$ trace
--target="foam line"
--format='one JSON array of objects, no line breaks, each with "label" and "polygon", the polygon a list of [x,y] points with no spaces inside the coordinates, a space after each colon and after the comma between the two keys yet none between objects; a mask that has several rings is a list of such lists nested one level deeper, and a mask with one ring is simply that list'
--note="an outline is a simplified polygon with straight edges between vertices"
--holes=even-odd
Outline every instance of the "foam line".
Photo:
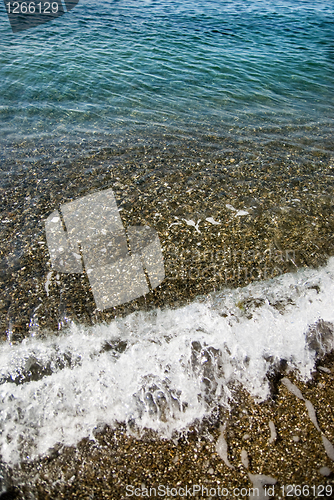
[{"label": "foam line", "polygon": [[[155,429],[162,437],[170,438],[183,432],[196,421],[208,416],[219,404],[227,408],[235,386],[241,386],[258,401],[264,401],[271,393],[267,375],[280,367],[283,359],[289,370],[296,370],[303,381],[311,377],[317,357],[317,345],[323,354],[333,347],[333,334],[329,325],[334,324],[334,259],[330,259],[326,267],[316,270],[307,269],[271,280],[255,283],[243,288],[212,293],[181,308],[137,312],[113,321],[108,325],[83,326],[72,324],[59,335],[47,335],[37,334],[17,345],[11,344],[11,335],[0,351],[0,452],[5,462],[15,462],[45,454],[57,444],[74,445],[84,437],[94,437],[94,430],[103,423],[113,427],[118,422],[126,423],[130,427]],[[287,379],[282,379],[298,398],[306,401],[300,391]],[[227,458],[223,435],[218,446],[219,452]],[[333,456],[330,446],[326,442],[328,456]],[[38,309],[34,313],[34,322],[38,324]],[[313,412],[309,405],[309,416]]]}]

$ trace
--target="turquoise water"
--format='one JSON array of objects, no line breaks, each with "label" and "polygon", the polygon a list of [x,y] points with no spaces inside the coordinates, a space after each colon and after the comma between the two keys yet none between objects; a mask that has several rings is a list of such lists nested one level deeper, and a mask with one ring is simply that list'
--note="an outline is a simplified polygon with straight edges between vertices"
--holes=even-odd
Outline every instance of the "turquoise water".
[{"label": "turquoise water", "polygon": [[288,134],[292,142],[305,142],[305,134],[309,145],[329,149],[326,139],[333,133],[333,56],[333,4],[329,1],[201,1],[191,2],[157,1],[82,1],[71,12],[47,24],[16,34],[11,33],[4,6],[0,10],[1,41],[0,62],[0,95],[1,143],[4,159],[13,155],[13,145],[26,141],[19,149],[26,159],[53,154],[36,152],[36,145],[51,144],[57,148],[83,143],[100,147],[121,142],[126,138],[131,142],[140,137],[147,138],[167,135],[174,140],[195,136],[199,143],[208,134],[220,137],[255,135],[264,140],[280,139]]},{"label": "turquoise water", "polygon": [[[0,497],[4,487],[1,460],[13,462],[42,454],[57,443],[71,446],[90,434],[99,422],[112,426],[118,421],[158,430],[165,437],[190,426],[195,419],[207,417],[229,398],[231,384],[240,383],[252,396],[264,398],[270,394],[266,374],[279,369],[281,361],[308,378],[316,361],[312,335],[323,334],[324,346],[319,355],[332,349],[334,260],[322,267],[334,252],[334,166],[333,162],[334,112],[334,6],[330,0],[269,0],[217,1],[131,0],[107,1],[83,0],[70,12],[49,23],[13,35],[2,2],[0,6],[0,232],[0,380],[5,418],[0,421]],[[167,279],[152,292],[130,303],[101,312],[97,310],[86,273],[66,275],[52,269],[45,234],[45,220],[67,202],[106,188],[113,189],[124,227],[148,225],[159,233]]]}]

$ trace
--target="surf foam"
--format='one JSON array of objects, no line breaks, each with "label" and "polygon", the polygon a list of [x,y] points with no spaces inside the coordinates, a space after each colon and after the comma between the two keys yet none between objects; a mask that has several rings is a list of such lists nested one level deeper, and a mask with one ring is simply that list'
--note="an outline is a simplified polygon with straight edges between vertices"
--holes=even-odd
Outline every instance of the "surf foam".
[{"label": "surf foam", "polygon": [[217,404],[227,405],[233,394],[233,387],[240,384],[255,398],[262,400],[269,396],[268,376],[284,359],[289,369],[298,369],[302,380],[311,377],[317,353],[323,354],[333,348],[334,298],[334,258],[330,258],[326,267],[316,270],[306,269],[263,282],[257,282],[243,288],[212,293],[182,308],[139,312],[114,321],[108,325],[98,325],[89,328],[73,324],[62,334],[42,338],[37,335],[24,341],[20,345],[2,344],[0,355],[0,449],[2,460],[12,463],[46,454],[55,444],[74,445],[83,437],[93,437],[93,430],[104,424],[113,426],[117,421],[155,430],[167,438],[186,429],[197,420],[209,416]]}]

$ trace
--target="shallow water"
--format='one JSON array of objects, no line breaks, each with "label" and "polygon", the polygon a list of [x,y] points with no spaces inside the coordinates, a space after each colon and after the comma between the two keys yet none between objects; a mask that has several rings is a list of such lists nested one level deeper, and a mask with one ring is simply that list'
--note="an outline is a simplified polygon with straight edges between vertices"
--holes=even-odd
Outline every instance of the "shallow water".
[{"label": "shallow water", "polygon": [[[0,10],[1,224],[1,372],[3,412],[1,442],[2,458],[10,463],[46,452],[58,443],[75,444],[80,438],[91,435],[97,425],[120,421],[132,426],[152,428],[169,437],[210,414],[217,404],[226,405],[239,383],[255,397],[267,398],[269,389],[267,375],[283,367],[296,368],[304,379],[310,376],[317,355],[330,351],[332,343],[333,252],[333,8],[331,2],[310,1],[212,2],[81,2],[73,11],[43,26],[12,35],[4,9]],[[66,276],[52,271],[45,236],[45,219],[64,203],[107,188],[113,188],[124,226],[148,224],[158,232],[164,257],[166,280],[146,297],[106,311],[97,311],[86,275]]]}]

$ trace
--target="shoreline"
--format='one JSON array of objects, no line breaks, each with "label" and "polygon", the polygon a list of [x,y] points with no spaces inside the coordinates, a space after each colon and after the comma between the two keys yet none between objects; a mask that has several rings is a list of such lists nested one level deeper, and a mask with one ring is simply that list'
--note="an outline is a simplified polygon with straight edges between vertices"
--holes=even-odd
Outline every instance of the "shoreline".
[{"label": "shoreline", "polygon": [[[33,188],[34,177],[23,182],[35,204],[27,207],[24,188],[4,196],[4,204],[9,207],[15,202],[17,208],[10,214],[4,227],[1,269],[3,298],[0,302],[0,326],[1,338],[6,341],[10,329],[12,342],[19,342],[30,334],[29,329],[37,307],[39,331],[58,331],[66,319],[89,325],[105,322],[141,309],[186,304],[198,297],[226,286],[236,288],[261,279],[293,271],[301,267],[320,267],[334,252],[332,229],[334,225],[331,180],[333,176],[333,158],[327,153],[295,151],[291,148],[250,148],[228,150],[225,143],[225,150],[194,150],[186,152],[180,147],[149,148],[140,154],[112,154],[108,151],[67,164],[56,164],[50,168],[51,181],[44,186]],[[166,278],[163,284],[143,298],[101,313],[97,311],[86,274],[55,277],[57,273],[48,278],[51,269],[45,236],[44,221],[50,213],[65,202],[112,186],[125,228],[134,225],[148,225],[158,232],[165,259]]]},{"label": "shoreline", "polygon": [[[219,267],[227,265],[236,270],[228,281],[228,287],[235,288],[256,281],[236,271],[255,264],[260,269],[264,269],[270,259],[279,259],[283,274],[301,267],[319,267],[334,253],[330,229],[333,225],[331,184],[332,161],[327,154],[323,167],[324,179],[314,182],[319,164],[299,160],[297,152],[293,164],[289,154],[272,165],[270,155],[258,157],[249,151],[223,153],[213,162],[208,162],[197,152],[198,163],[192,158],[182,161],[167,150],[160,154],[158,163],[153,153],[147,153],[139,166],[132,157],[124,165],[122,158],[111,159],[109,154],[77,162],[67,177],[68,185],[65,192],[56,193],[54,198],[41,198],[38,214],[48,214],[53,207],[90,190],[113,186],[125,226],[147,224],[157,229],[165,253],[173,257],[167,263],[167,275],[174,269],[178,279],[170,280],[147,296],[115,310],[97,314],[85,277],[62,277],[60,285],[54,275],[49,287],[50,297],[45,292],[48,256],[45,245],[34,243],[19,262],[8,268],[8,289],[12,290],[9,314],[3,304],[3,340],[8,341],[8,319],[12,321],[13,328],[11,342],[15,343],[30,335],[29,327],[33,307],[21,308],[29,290],[34,290],[31,304],[44,297],[38,317],[40,332],[46,331],[68,316],[88,325],[111,321],[135,311],[165,306],[177,307],[226,285],[226,281],[205,274],[221,249],[227,249],[219,257]],[[74,448],[62,448],[32,464],[23,464],[13,473],[21,484],[17,499],[32,499],[111,498],[116,500],[126,498],[126,486],[133,481],[137,488],[144,484],[184,484],[224,484],[229,489],[252,486],[249,475],[263,474],[277,479],[276,498],[280,499],[280,487],[285,484],[333,484],[332,477],[319,474],[320,467],[334,468],[325,452],[320,434],[309,419],[304,404],[277,381],[277,394],[272,400],[257,404],[244,393],[236,390],[237,401],[232,407],[226,430],[229,462],[236,468],[230,469],[216,452],[216,443],[220,435],[219,425],[225,421],[226,410],[218,409],[216,417],[199,431],[194,429],[177,442],[143,437],[139,440],[127,435],[121,427],[116,431],[108,429],[98,434],[94,443],[85,438]],[[334,435],[330,423],[333,419],[333,354],[321,363],[332,372],[317,372],[315,381],[306,384],[295,382],[316,409],[319,425],[329,441],[334,444]],[[184,268],[201,270],[205,279],[186,280],[179,274]],[[278,439],[269,446],[270,432],[269,421],[274,422]],[[292,424],[298,427],[299,441],[294,441],[290,428]],[[247,452],[249,470],[242,464],[241,453],[243,449]],[[199,219],[203,221],[199,232],[185,221],[197,223]],[[8,226],[8,230],[19,230],[20,220]],[[250,177],[248,164],[244,161],[248,154],[253,168]],[[250,211],[247,216],[235,216],[238,210]],[[211,217],[220,225],[203,222]],[[292,165],[293,176],[286,168]],[[85,174],[89,162],[90,172]],[[43,218],[39,228],[43,231]],[[40,232],[38,240],[44,242]]]},{"label": "shoreline", "polygon": [[[304,403],[289,391],[280,379],[284,375],[300,389],[304,397],[311,401],[314,406],[320,429],[330,442],[334,444],[334,428],[331,424],[334,420],[334,351],[319,362],[311,380],[305,383],[298,380],[291,374],[279,374],[273,385],[274,391],[270,400],[257,404],[244,391],[236,390],[237,395],[230,411],[219,409],[210,421],[194,426],[183,437],[173,440],[162,440],[148,432],[139,438],[128,434],[123,425],[115,430],[108,428],[96,432],[94,441],[85,438],[75,447],[63,447],[32,463],[22,463],[11,471],[12,498],[49,500],[103,498],[121,499],[130,498],[181,498],[182,495],[161,495],[169,489],[176,488],[172,493],[188,486],[194,498],[208,498],[218,496],[218,486],[221,498],[249,498],[248,494],[236,496],[232,493],[235,488],[244,488],[243,493],[254,485],[250,479],[258,475],[264,475],[276,481],[274,487],[275,499],[280,500],[286,497],[288,485],[309,485],[309,494],[299,498],[319,498],[313,495],[314,491],[320,496],[322,486],[328,486],[323,491],[323,498],[333,498],[333,494],[325,495],[331,488],[334,493],[334,462],[327,455],[319,432],[311,421]],[[227,426],[224,435],[227,445],[227,456],[223,459],[224,452],[217,453],[217,444],[224,422]],[[205,487],[216,491],[216,495],[206,495]],[[194,486],[204,487],[203,491],[191,490]],[[154,487],[157,493],[154,497]]]}]

